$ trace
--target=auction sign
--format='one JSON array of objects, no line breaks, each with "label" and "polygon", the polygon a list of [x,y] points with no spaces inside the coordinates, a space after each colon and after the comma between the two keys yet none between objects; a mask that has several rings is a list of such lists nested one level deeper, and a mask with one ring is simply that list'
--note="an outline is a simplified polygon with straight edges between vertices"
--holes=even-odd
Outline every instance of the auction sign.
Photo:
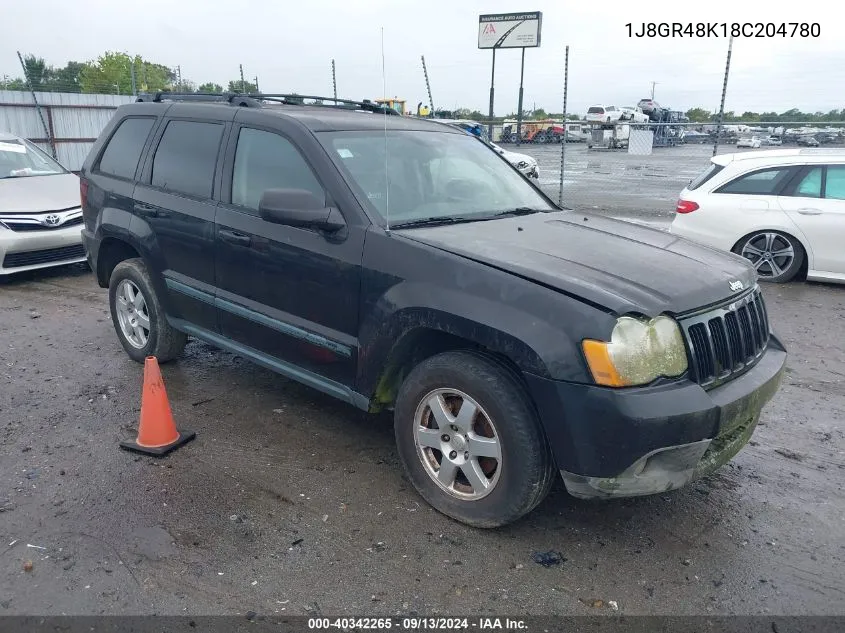
[{"label": "auction sign", "polygon": [[478,49],[517,48],[540,47],[542,12],[528,12],[526,13],[489,14],[479,15]]}]

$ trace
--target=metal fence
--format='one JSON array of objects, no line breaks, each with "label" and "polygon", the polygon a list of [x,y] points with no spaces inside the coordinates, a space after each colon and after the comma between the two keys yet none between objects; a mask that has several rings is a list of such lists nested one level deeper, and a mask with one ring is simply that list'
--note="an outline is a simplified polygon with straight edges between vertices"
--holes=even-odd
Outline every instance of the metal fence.
[{"label": "metal fence", "polygon": [[79,170],[94,141],[109,121],[117,107],[134,100],[132,96],[46,92],[37,92],[35,101],[31,92],[0,90],[0,130],[29,139],[57,159],[63,166],[73,171]]}]

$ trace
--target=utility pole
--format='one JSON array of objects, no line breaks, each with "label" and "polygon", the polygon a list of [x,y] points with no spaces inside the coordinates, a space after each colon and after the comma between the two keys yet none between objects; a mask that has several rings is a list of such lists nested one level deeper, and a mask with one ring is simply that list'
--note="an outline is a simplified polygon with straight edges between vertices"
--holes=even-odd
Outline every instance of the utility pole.
[{"label": "utility pole", "polygon": [[435,111],[434,104],[432,97],[428,75],[425,61],[424,56],[421,56],[422,63],[427,92],[429,98],[430,116],[433,116]]},{"label": "utility pole", "polygon": [[563,203],[564,170],[565,166],[565,150],[567,142],[567,136],[568,132],[567,125],[567,107],[568,85],[568,68],[569,46],[565,46],[565,67],[564,84],[563,107],[563,137],[561,141],[561,157],[560,170],[561,168],[559,190],[558,205],[562,207]]},{"label": "utility pole", "polygon": [[241,86],[241,93],[245,93],[245,83],[244,78],[243,67],[241,63],[239,66],[240,70]]},{"label": "utility pole", "polygon": [[131,88],[133,96],[137,96],[136,78],[135,69],[135,58],[133,55],[130,59]]},{"label": "utility pole", "polygon": [[496,48],[494,46],[492,50],[492,59],[491,82],[489,98],[489,109],[488,116],[489,120],[488,129],[488,137],[491,142],[493,139],[493,128],[494,106],[494,91],[495,69]]},{"label": "utility pole", "polygon": [[333,94],[335,101],[337,98],[336,75],[336,70],[335,61],[333,58],[331,64],[332,72]]},{"label": "utility pole", "polygon": [[522,132],[523,108],[523,87],[524,71],[525,49],[523,46],[522,50],[521,63],[520,82],[518,102],[517,136],[517,144],[521,146],[522,139],[521,130]]},{"label": "utility pole", "polygon": [[254,82],[256,93],[260,93],[260,91],[258,87],[258,79],[256,75],[254,78]]},{"label": "utility pole", "polygon": [[733,35],[729,40],[729,41],[724,78],[717,127],[713,150],[713,156],[717,155],[718,148],[724,117],[724,106],[729,73],[732,50]]},{"label": "utility pole", "polygon": [[54,139],[51,130],[51,124],[49,127],[45,119],[43,112],[39,103],[30,77],[21,54],[18,50],[17,54],[24,74],[24,78],[30,89],[31,94],[44,130],[46,137],[51,148],[53,158],[57,160],[57,153]]},{"label": "utility pole", "polygon": [[655,95],[655,87],[658,82],[652,81],[651,99],[653,100]]},{"label": "utility pole", "polygon": [[176,71],[177,77],[177,92],[181,91],[182,80],[181,75],[181,66],[177,64],[177,73]]}]

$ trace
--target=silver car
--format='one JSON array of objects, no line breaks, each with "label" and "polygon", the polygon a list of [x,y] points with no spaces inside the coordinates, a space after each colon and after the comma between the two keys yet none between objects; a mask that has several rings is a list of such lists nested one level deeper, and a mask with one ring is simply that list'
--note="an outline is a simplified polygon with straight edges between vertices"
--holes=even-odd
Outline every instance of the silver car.
[{"label": "silver car", "polygon": [[36,269],[87,261],[81,239],[82,220],[79,179],[28,140],[0,131],[0,276]]}]

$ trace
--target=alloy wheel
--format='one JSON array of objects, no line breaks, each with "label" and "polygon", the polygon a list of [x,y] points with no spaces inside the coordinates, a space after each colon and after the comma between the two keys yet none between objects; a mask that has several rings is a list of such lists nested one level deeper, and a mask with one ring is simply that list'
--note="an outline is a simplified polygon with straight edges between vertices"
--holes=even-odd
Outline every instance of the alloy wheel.
[{"label": "alloy wheel", "polygon": [[144,296],[136,284],[128,279],[123,279],[118,286],[115,297],[117,318],[122,333],[125,338],[134,348],[141,349],[146,345],[149,339],[151,326],[148,307]]},{"label": "alloy wheel", "polygon": [[795,258],[794,248],[788,239],[782,235],[774,232],[762,232],[752,236],[746,241],[741,250],[741,254],[752,262],[757,270],[759,276],[763,278],[773,278],[781,275],[790,268]]},{"label": "alloy wheel", "polygon": [[481,406],[467,394],[455,389],[441,388],[429,392],[421,401],[416,410],[414,420],[414,440],[418,455],[426,472],[437,485],[452,497],[465,501],[478,500],[490,494],[498,483],[502,464],[502,455],[500,439],[489,416]]}]

